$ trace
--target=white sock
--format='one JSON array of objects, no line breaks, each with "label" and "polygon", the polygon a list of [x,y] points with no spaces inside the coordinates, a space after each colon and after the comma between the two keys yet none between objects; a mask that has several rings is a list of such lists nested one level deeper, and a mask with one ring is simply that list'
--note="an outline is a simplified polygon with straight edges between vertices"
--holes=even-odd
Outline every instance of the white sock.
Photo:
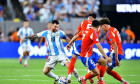
[{"label": "white sock", "polygon": [[28,62],[30,58],[30,56],[26,56],[26,59],[24,64],[28,64]]},{"label": "white sock", "polygon": [[46,75],[48,76],[55,79],[56,80],[58,80],[60,78],[52,72],[51,71]]},{"label": "white sock", "polygon": [[125,83],[125,81],[122,77],[121,81],[122,79],[122,83]]},{"label": "white sock", "polygon": [[71,79],[72,74],[69,74],[68,76],[68,80],[72,80]]},{"label": "white sock", "polygon": [[87,67],[88,74],[90,72],[91,72]]},{"label": "white sock", "polygon": [[80,80],[80,78],[76,69],[74,67],[73,73],[75,77],[76,77],[79,82]]},{"label": "white sock", "polygon": [[99,77],[99,81],[100,79],[102,82],[103,78],[104,77]]}]

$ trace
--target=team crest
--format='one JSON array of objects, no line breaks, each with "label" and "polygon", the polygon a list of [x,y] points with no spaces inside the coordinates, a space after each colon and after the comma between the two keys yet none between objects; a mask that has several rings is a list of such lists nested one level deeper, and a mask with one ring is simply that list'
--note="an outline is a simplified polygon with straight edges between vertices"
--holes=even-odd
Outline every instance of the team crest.
[{"label": "team crest", "polygon": [[52,36],[55,36],[55,33],[52,33]]}]

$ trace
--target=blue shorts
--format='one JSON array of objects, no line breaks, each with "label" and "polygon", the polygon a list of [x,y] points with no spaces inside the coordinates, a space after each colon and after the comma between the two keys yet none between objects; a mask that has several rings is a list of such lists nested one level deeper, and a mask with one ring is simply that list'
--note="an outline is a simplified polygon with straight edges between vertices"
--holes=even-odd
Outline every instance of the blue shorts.
[{"label": "blue shorts", "polygon": [[99,53],[93,52],[93,53],[90,57],[86,58],[88,57],[81,57],[81,60],[84,65],[84,66],[89,68],[89,70],[91,70],[95,69],[96,65],[96,64],[98,61],[100,57],[98,54]]},{"label": "blue shorts", "polygon": [[80,52],[81,52],[81,48],[82,40],[78,40],[74,42],[72,54],[78,56],[79,56]]},{"label": "blue shorts", "polygon": [[[115,53],[113,53],[111,57],[113,62],[112,63],[111,65],[107,64],[107,65],[111,67],[112,69],[116,67],[115,60]],[[118,59],[120,62],[123,57],[123,55],[118,54]],[[110,57],[111,53],[112,52],[108,52],[107,55],[108,56]]]}]

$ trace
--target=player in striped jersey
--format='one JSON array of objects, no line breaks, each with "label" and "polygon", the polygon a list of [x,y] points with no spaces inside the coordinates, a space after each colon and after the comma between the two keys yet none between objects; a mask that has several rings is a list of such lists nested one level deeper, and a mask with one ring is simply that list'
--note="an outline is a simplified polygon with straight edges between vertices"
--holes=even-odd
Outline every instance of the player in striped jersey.
[{"label": "player in striped jersey", "polygon": [[[26,57],[26,59],[24,65],[26,68],[28,66],[28,62],[30,58],[29,54],[30,52],[31,40],[29,39],[25,39],[25,42],[21,43],[20,46],[21,46],[23,51],[23,56],[22,54],[19,58],[20,64],[22,64],[22,59],[25,55]],[[31,35],[33,35],[33,31],[32,28],[29,27],[29,23],[26,19],[23,24],[23,27],[20,28],[17,34],[17,36],[21,39],[25,37],[27,37]]]},{"label": "player in striped jersey", "polygon": [[[65,65],[68,69],[69,67],[69,62],[70,64],[69,60],[65,54],[62,42],[62,39],[66,39],[67,42],[71,41],[69,39],[62,30],[58,30],[59,28],[59,22],[57,20],[53,20],[52,23],[52,25],[51,30],[46,30],[41,32],[25,38],[29,38],[31,39],[37,37],[46,37],[44,38],[48,41],[47,42],[49,49],[49,57],[47,61],[43,71],[45,75],[48,75],[46,76],[51,77],[55,79],[55,80],[54,84],[56,84],[58,81],[59,77],[52,72],[51,71],[54,67],[55,69],[56,64],[59,62],[63,65]],[[78,80],[79,82],[80,80],[80,78],[75,68],[73,72],[75,76]],[[24,38],[20,40],[22,41],[20,42],[22,42],[26,39]]]}]

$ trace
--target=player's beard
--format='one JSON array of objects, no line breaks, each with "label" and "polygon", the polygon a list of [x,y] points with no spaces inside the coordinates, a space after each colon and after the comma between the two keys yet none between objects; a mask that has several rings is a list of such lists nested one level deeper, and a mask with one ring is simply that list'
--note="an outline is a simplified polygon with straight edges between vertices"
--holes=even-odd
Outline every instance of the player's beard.
[{"label": "player's beard", "polygon": [[54,29],[51,31],[55,32],[58,30],[56,29]]}]

